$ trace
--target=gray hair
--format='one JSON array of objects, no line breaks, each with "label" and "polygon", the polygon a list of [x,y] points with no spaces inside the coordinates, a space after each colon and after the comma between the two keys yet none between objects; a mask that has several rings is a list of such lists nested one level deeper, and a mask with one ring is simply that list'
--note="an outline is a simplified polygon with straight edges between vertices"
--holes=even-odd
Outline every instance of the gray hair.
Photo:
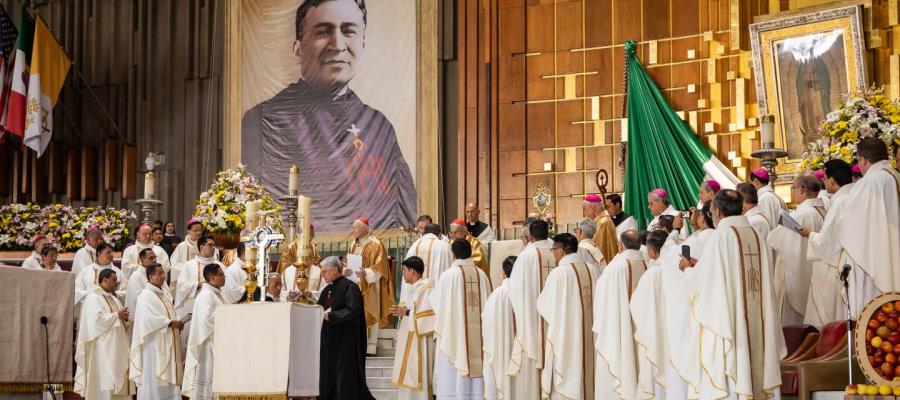
[{"label": "gray hair", "polygon": [[650,195],[653,200],[662,202],[666,206],[670,205],[669,199],[665,197],[658,196],[657,194],[651,192]]},{"label": "gray hair", "polygon": [[338,272],[342,272],[343,266],[340,260],[337,256],[330,256],[323,259],[320,263],[320,268],[329,267],[336,268]]},{"label": "gray hair", "polygon": [[588,218],[584,218],[578,223],[577,228],[581,230],[585,237],[592,238],[595,234],[597,229],[596,224],[593,220]]}]

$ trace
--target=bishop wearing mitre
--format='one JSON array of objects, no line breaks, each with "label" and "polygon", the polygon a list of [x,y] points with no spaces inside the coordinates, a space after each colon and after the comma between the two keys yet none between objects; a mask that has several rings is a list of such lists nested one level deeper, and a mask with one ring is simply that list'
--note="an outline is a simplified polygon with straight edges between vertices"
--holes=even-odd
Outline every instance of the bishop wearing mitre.
[{"label": "bishop wearing mitre", "polygon": [[[782,305],[782,325],[810,324],[819,328],[832,320],[823,321],[821,316],[813,303],[808,305],[808,298],[820,289],[811,284],[814,270],[827,271],[827,266],[820,262],[812,262],[807,255],[807,239],[791,228],[779,225],[768,234],[767,239],[768,245],[775,251],[774,280],[776,298]],[[819,183],[813,175],[797,175],[794,180],[791,191],[792,201],[799,206],[789,215],[809,232],[818,232],[823,224],[826,211],[822,199],[818,197]]]},{"label": "bishop wearing mitre", "polygon": [[131,399],[130,383],[128,379],[128,351],[129,345],[126,332],[129,316],[129,312],[122,305],[115,293],[118,284],[116,272],[111,269],[104,269],[98,274],[99,286],[86,296],[83,303],[79,325],[75,358],[76,368],[74,391],[86,399],[99,400],[117,399],[122,400]]},{"label": "bishop wearing mitre", "polygon": [[430,280],[421,278],[426,266],[421,258],[413,256],[402,261],[404,282],[410,285],[398,305],[392,308],[392,314],[401,320],[396,334],[398,339],[391,378],[391,382],[398,387],[398,399],[432,399],[433,391],[432,375],[434,362],[434,342],[433,337],[435,321],[435,314],[429,301],[432,285]]},{"label": "bishop wearing mitre", "polygon": [[204,266],[203,275],[205,281],[194,303],[191,328],[185,353],[186,357],[182,390],[182,394],[195,400],[200,399],[212,399],[212,387],[214,356],[213,350],[215,318],[215,309],[226,303],[220,290],[225,285],[225,274],[220,264],[212,263]]},{"label": "bishop wearing mitre", "polygon": [[593,293],[593,325],[592,330],[597,336],[594,346],[596,354],[596,379],[595,391],[597,399],[631,399],[635,397],[637,381],[637,359],[633,331],[633,325],[629,304],[635,289],[647,267],[645,259],[640,250],[641,246],[639,234],[634,229],[623,233],[620,238],[620,253],[610,261],[597,281]]},{"label": "bishop wearing mitre", "polygon": [[681,267],[686,269],[685,278],[687,292],[692,299],[692,318],[696,323],[696,333],[699,337],[699,352],[694,354],[699,370],[697,388],[701,399],[734,399],[751,396],[756,399],[779,398],[781,381],[779,360],[787,355],[773,289],[768,257],[756,232],[742,214],[743,200],[738,191],[723,189],[714,197],[712,211],[716,231],[699,256],[681,260]]},{"label": "bishop wearing mitre", "polygon": [[508,400],[517,398],[517,391],[512,378],[506,373],[508,369],[515,339],[515,326],[512,307],[509,300],[509,278],[514,267],[517,256],[508,256],[502,263],[504,279],[499,287],[492,291],[485,304],[482,313],[482,328],[484,363],[485,398],[489,400]]},{"label": "bishop wearing mitre", "polygon": [[171,294],[162,290],[162,285],[166,279],[166,274],[160,264],[152,264],[145,269],[150,284],[139,296],[134,314],[134,321],[130,351],[129,379],[137,386],[137,397],[142,400],[160,400],[179,399],[181,394],[180,387],[183,369],[183,354],[181,341],[179,337],[184,324],[178,319],[174,309]]},{"label": "bishop wearing mitre", "polygon": [[593,194],[589,194],[584,197],[583,206],[583,217],[593,219],[595,223],[595,232],[593,236],[593,241],[596,247],[599,248],[604,257],[604,260],[610,260],[616,255],[618,243],[616,236],[616,226],[609,214],[606,210],[603,198],[599,195]]},{"label": "bishop wearing mitre", "polygon": [[464,239],[455,239],[450,247],[455,259],[450,268],[441,275],[430,295],[429,300],[435,314],[435,334],[436,338],[434,395],[439,399],[479,399],[484,397],[482,325],[481,313],[488,294],[491,290],[489,279],[481,269],[477,268],[471,258],[471,245]]},{"label": "bishop wearing mitre", "polygon": [[536,399],[540,397],[540,370],[544,368],[544,357],[543,348],[546,338],[546,331],[537,307],[537,299],[551,270],[557,266],[552,251],[553,242],[548,239],[550,225],[545,221],[539,219],[532,222],[527,228],[531,242],[519,253],[509,280],[509,298],[515,318],[516,336],[513,351],[507,373],[514,377],[515,386],[522,398]]},{"label": "bishop wearing mitre", "polygon": [[488,275],[490,275],[490,267],[486,252],[480,241],[474,236],[470,234],[466,226],[466,222],[461,219],[456,219],[450,224],[449,237],[450,242],[456,239],[463,239],[467,240],[472,248],[472,259],[476,266]]},{"label": "bishop wearing mitre", "polygon": [[151,240],[152,227],[146,224],[142,224],[137,229],[136,240],[134,244],[126,248],[122,254],[121,268],[124,274],[118,278],[122,281],[127,282],[133,272],[140,267],[139,254],[143,249],[149,248],[153,250],[157,258],[157,262],[161,264],[166,272],[168,273],[170,269],[170,261],[167,253],[159,246]]},{"label": "bishop wearing mitre", "polygon": [[[374,355],[376,351],[380,328],[390,324],[390,308],[395,305],[393,285],[393,278],[390,273],[389,259],[383,244],[369,231],[368,218],[359,216],[352,224],[352,233],[355,241],[351,244],[349,254],[362,257],[362,271],[358,271],[359,285],[363,298],[367,331],[367,354]],[[345,273],[350,274],[350,270],[346,268]]]},{"label": "bishop wearing mitre", "polygon": [[578,239],[567,232],[554,236],[553,253],[557,262],[557,267],[551,271],[537,300],[537,309],[546,322],[546,337],[544,367],[542,374],[542,397],[554,399],[579,399],[592,400],[595,396],[595,358],[592,350],[594,341],[592,329],[593,323],[593,286],[598,277],[597,272],[586,264],[578,252]]}]

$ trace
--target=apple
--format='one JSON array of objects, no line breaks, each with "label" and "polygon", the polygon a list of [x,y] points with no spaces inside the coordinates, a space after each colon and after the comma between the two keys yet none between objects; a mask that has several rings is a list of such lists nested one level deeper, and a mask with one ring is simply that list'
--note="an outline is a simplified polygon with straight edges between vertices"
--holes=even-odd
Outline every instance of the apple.
[{"label": "apple", "polygon": [[900,332],[894,331],[896,332],[891,332],[888,336],[887,341],[895,345],[900,343]]},{"label": "apple", "polygon": [[897,362],[897,357],[896,355],[892,353],[889,353],[885,355],[885,362],[893,364],[896,364]]},{"label": "apple", "polygon": [[885,312],[886,313],[890,313],[890,312],[895,310],[894,303],[892,302],[888,302],[884,304],[883,304],[881,308],[881,310]]},{"label": "apple", "polygon": [[893,345],[889,342],[886,341],[881,344],[881,349],[885,356],[893,353]]},{"label": "apple", "polygon": [[890,318],[885,321],[885,326],[886,326],[893,331],[896,331],[900,325],[896,319],[892,319]]},{"label": "apple", "polygon": [[892,332],[891,331],[887,326],[881,326],[876,330],[875,334],[883,339],[887,339],[888,335]]},{"label": "apple", "polygon": [[887,320],[887,315],[884,311],[880,311],[880,310],[876,313],[875,318],[878,322],[883,323]]},{"label": "apple", "polygon": [[868,328],[874,331],[874,330],[879,329],[877,328],[881,326],[881,323],[877,320],[873,318],[874,319],[870,319],[867,325]]}]

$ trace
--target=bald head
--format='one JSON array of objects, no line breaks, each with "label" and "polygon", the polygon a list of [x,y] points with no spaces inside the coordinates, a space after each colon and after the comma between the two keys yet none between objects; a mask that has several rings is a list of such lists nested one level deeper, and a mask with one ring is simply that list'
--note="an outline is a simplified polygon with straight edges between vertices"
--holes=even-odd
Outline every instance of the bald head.
[{"label": "bald head", "polygon": [[368,235],[369,231],[369,226],[365,223],[357,219],[352,224],[352,233],[355,239],[360,239]]},{"label": "bald head", "polygon": [[137,238],[136,236],[137,241],[143,244],[146,244],[150,242],[150,237],[152,230],[152,226],[145,224],[143,224],[138,227],[137,234]]},{"label": "bald head", "polygon": [[633,250],[639,250],[641,246],[640,236],[638,232],[634,230],[629,230],[622,233],[620,237],[620,240],[624,249]]},{"label": "bald head", "polygon": [[796,176],[793,183],[791,194],[793,203],[801,203],[807,199],[816,198],[820,189],[820,182],[814,175],[808,174]]},{"label": "bald head", "polygon": [[465,225],[451,223],[449,229],[450,236],[455,239],[465,239],[468,235],[468,231]]},{"label": "bald head", "polygon": [[467,223],[476,223],[479,219],[480,213],[478,205],[473,202],[467,204],[465,208],[465,215]]}]

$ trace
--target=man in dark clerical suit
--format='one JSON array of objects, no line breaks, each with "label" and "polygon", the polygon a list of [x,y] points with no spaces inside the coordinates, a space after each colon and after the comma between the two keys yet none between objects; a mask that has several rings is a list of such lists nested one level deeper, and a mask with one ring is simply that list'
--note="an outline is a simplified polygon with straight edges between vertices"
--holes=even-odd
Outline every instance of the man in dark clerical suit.
[{"label": "man in dark clerical suit", "polygon": [[342,263],[337,257],[331,256],[323,260],[320,265],[322,278],[329,284],[321,292],[318,302],[325,310],[323,327],[321,333],[319,399],[374,399],[367,386],[365,380],[366,329],[362,295],[358,286],[353,282],[342,276]]},{"label": "man in dark clerical suit", "polygon": [[276,199],[287,194],[289,166],[296,164],[300,169],[300,192],[313,198],[312,217],[321,232],[344,230],[358,215],[368,215],[374,228],[411,227],[415,221],[417,193],[409,167],[399,147],[393,125],[382,113],[367,105],[347,86],[356,74],[365,52],[364,44],[366,21],[365,0],[305,0],[298,9],[296,19],[296,38],[292,50],[301,67],[300,79],[269,99],[247,111],[242,120],[242,161]]}]

